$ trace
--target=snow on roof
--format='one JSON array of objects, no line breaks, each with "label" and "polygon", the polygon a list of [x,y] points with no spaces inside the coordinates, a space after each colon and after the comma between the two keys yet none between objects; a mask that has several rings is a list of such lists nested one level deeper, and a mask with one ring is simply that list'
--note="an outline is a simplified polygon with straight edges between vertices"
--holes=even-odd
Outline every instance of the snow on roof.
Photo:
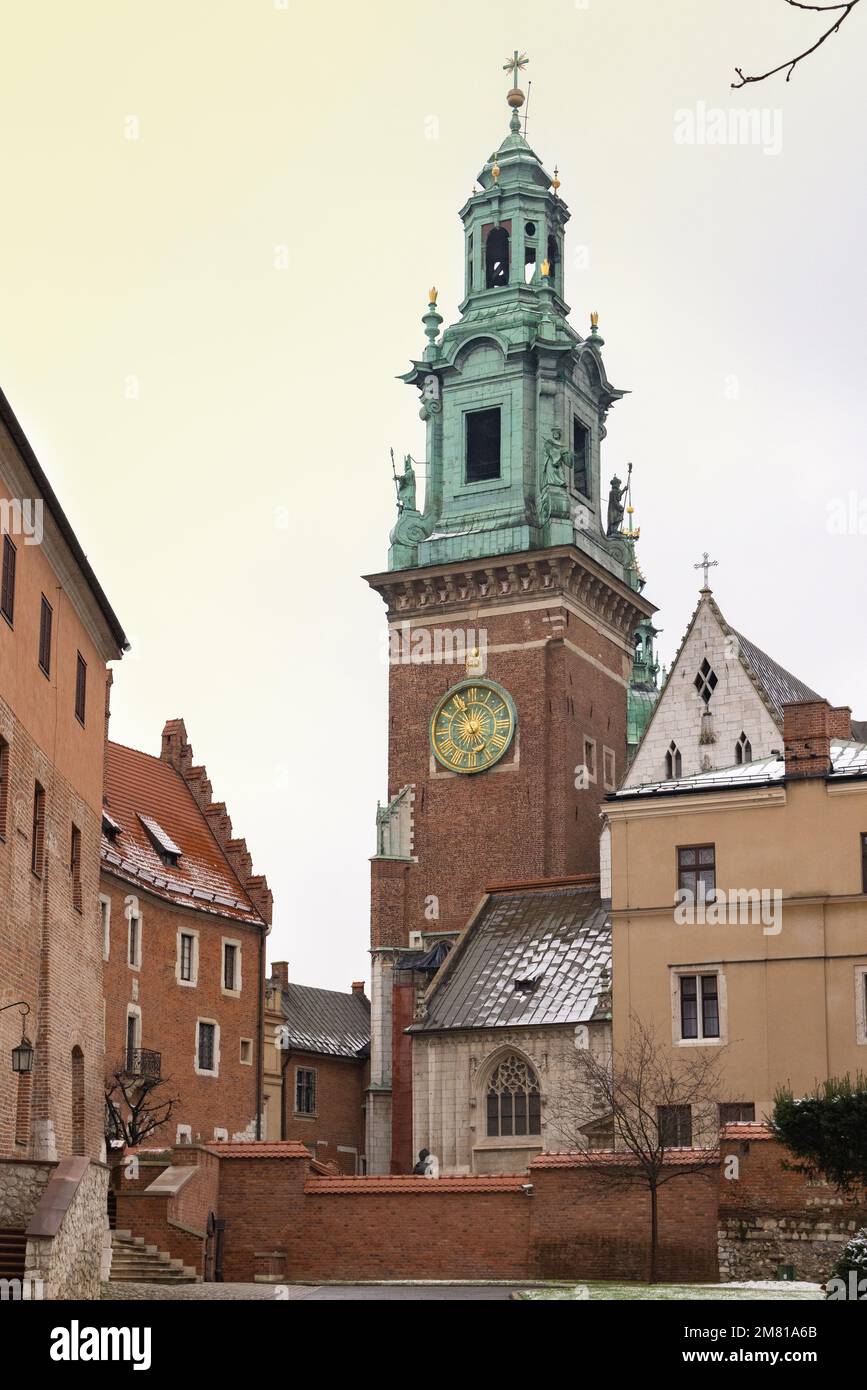
[{"label": "snow on roof", "polygon": [[[622,789],[610,795],[607,800],[621,800],[652,795],[707,791],[724,788],[766,785],[783,781],[785,777],[785,760],[781,755],[766,758],[721,769],[715,769],[678,779],[663,780]],[[828,774],[829,780],[839,780],[847,777],[867,775],[867,743],[848,741],[832,741],[831,748],[832,771]]]}]

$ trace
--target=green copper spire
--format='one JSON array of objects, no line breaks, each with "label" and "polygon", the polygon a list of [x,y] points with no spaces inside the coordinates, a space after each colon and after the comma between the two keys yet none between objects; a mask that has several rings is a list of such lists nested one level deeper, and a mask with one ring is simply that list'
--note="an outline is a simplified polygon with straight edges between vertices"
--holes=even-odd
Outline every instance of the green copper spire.
[{"label": "green copper spire", "polygon": [[473,192],[460,210],[464,240],[464,291],[457,320],[438,333],[442,322],[433,293],[423,320],[427,345],[402,379],[421,392],[420,414],[426,425],[426,485],[423,510],[404,507],[391,536],[390,569],[403,569],[573,544],[621,581],[634,587],[630,541],[608,525],[609,484],[601,485],[601,452],[608,409],[625,394],[608,380],[596,323],[586,339],[571,325],[563,288],[569,208],[560,196],[559,173],[552,178],[522,132],[519,112],[526,99],[516,82],[529,60],[517,49],[504,69],[511,74],[509,130],[480,172]]}]

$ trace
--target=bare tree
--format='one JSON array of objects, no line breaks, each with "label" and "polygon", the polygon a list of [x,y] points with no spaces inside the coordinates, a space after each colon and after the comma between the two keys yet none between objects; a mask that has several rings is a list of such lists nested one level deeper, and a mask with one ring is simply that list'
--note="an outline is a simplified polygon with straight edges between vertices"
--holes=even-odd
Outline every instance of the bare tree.
[{"label": "bare tree", "polygon": [[106,1111],[106,1144],[121,1140],[127,1149],[139,1146],[169,1120],[180,1098],[176,1096],[155,1097],[158,1087],[168,1086],[171,1077],[133,1075],[119,1066],[105,1082]]},{"label": "bare tree", "polygon": [[658,1199],[661,1186],[697,1173],[706,1174],[717,1155],[719,1135],[720,1047],[675,1048],[656,1039],[652,1028],[632,1014],[629,1042],[622,1053],[599,1058],[586,1051],[576,1054],[575,1070],[565,1079],[549,1111],[549,1125],[559,1133],[569,1150],[580,1154],[588,1167],[609,1187],[646,1187],[650,1198],[650,1283],[658,1282]]},{"label": "bare tree", "polygon": [[733,88],[738,89],[748,84],[761,82],[787,69],[786,82],[789,81],[796,66],[823,45],[833,34],[837,33],[843,24],[860,2],[860,0],[841,0],[841,3],[825,4],[816,4],[804,3],[804,0],[784,0],[793,8],[821,13],[836,13],[837,17],[827,30],[823,32],[816,42],[793,57],[765,72],[755,75],[745,76],[741,68],[735,68],[739,80],[731,84]]}]

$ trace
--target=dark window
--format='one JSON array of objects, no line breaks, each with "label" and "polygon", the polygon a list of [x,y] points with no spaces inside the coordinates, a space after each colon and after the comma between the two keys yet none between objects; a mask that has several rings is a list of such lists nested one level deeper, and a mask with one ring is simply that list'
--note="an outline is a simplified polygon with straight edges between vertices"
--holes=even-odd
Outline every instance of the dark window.
[{"label": "dark window", "polygon": [[14,619],[15,582],[16,568],[16,548],[9,535],[4,535],[3,542],[2,581],[0,585],[0,612],[11,625]]},{"label": "dark window", "polygon": [[80,652],[77,655],[75,702],[75,716],[83,725],[85,721],[86,705],[86,683],[87,665]]},{"label": "dark window", "polygon": [[296,1072],[296,1114],[314,1114],[316,1110],[316,1073],[314,1069],[298,1068]]},{"label": "dark window", "polygon": [[127,1019],[126,1064],[127,1070],[134,1073],[136,1069],[136,1059],[135,1055],[137,1048],[138,1026],[138,1020],[137,1016],[133,1014],[129,1014]]},{"label": "dark window", "polygon": [[0,838],[5,839],[9,796],[9,745],[0,737]]},{"label": "dark window", "polygon": [[198,1066],[200,1071],[213,1071],[215,1067],[215,1039],[216,1029],[213,1023],[199,1022],[198,1054]]},{"label": "dark window", "polygon": [[474,287],[474,267],[473,263],[474,257],[474,237],[472,233],[468,237],[467,252],[467,283],[468,291],[472,291]]},{"label": "dark window", "polygon": [[192,935],[182,933],[180,941],[180,978],[185,981],[191,981],[193,977],[193,949],[194,939]]},{"label": "dark window", "polygon": [[752,753],[751,744],[743,731],[735,746],[735,758],[736,764],[742,764],[752,762]]},{"label": "dark window", "polygon": [[82,912],[81,852],[81,832],[73,823],[71,830],[70,868],[72,887],[72,900],[73,906],[77,911]]},{"label": "dark window", "polygon": [[31,865],[33,873],[39,877],[43,875],[45,843],[45,791],[37,781],[35,785],[33,807],[32,838]]},{"label": "dark window", "polygon": [[707,845],[678,848],[678,881],[677,886],[679,890],[687,890],[697,898],[699,884],[703,883],[706,895],[715,888],[715,845]]},{"label": "dark window", "polygon": [[716,974],[701,975],[683,975],[679,977],[681,1034],[683,1040],[692,1040],[716,1038],[720,1037],[719,1018],[718,981]]},{"label": "dark window", "polygon": [[573,485],[576,490],[585,496],[590,497],[589,482],[589,431],[577,418],[573,416]]},{"label": "dark window", "polygon": [[132,915],[129,919],[128,948],[128,964],[132,966],[138,966],[140,963],[139,948],[139,918]]},{"label": "dark window", "polygon": [[556,285],[558,281],[558,276],[560,256],[559,247],[556,237],[553,235],[549,235],[547,243],[547,257],[549,264],[549,280],[552,285]]},{"label": "dark window", "polygon": [[708,661],[704,659],[694,679],[694,685],[704,702],[708,703],[718,682],[717,678]]},{"label": "dark window", "polygon": [[689,1148],[692,1144],[692,1122],[691,1107],[687,1105],[671,1105],[657,1107],[657,1120],[660,1140],[664,1148]]},{"label": "dark window", "polygon": [[665,762],[666,766],[666,780],[679,779],[682,775],[682,755],[673,740],[666,754]]},{"label": "dark window", "polygon": [[536,262],[536,249],[531,245],[526,245],[525,250],[524,279],[526,283],[530,283],[534,277]]},{"label": "dark window", "polygon": [[491,229],[487,237],[485,245],[486,287],[490,288],[508,285],[509,280],[510,240],[508,231],[503,227]]},{"label": "dark window", "polygon": [[[867,833],[862,833],[861,838],[862,887],[862,892],[867,893]],[[0,815],[3,815],[3,809],[2,800],[0,800]],[[0,833],[3,833],[3,823],[0,819]],[[0,750],[0,758],[2,758],[2,750]],[[1,798],[3,793],[0,793]]]},{"label": "dark window", "polygon": [[224,988],[227,990],[235,990],[237,987],[236,979],[237,953],[237,946],[227,943],[224,947]]},{"label": "dark window", "polygon": [[537,1135],[541,1133],[541,1097],[538,1079],[532,1067],[516,1054],[503,1059],[494,1071],[488,1084],[487,1099],[487,1135],[492,1136],[516,1136]]},{"label": "dark window", "polygon": [[471,412],[466,415],[466,483],[473,483],[499,478],[501,474],[501,414],[499,406],[493,408]]},{"label": "dark window", "polygon": [[41,603],[39,647],[39,665],[46,676],[50,676],[51,658],[52,625],[53,615],[52,608],[47,599],[42,594]]},{"label": "dark window", "polygon": [[731,1123],[755,1122],[755,1103],[739,1102],[731,1102],[719,1104],[719,1122],[721,1126]]}]

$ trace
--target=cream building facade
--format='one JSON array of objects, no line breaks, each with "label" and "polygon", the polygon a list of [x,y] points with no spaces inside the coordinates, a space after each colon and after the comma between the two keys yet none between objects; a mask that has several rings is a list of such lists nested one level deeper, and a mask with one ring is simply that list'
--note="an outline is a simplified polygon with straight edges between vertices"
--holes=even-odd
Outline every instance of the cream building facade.
[{"label": "cream building facade", "polygon": [[788,1086],[802,1096],[825,1078],[867,1069],[867,745],[855,738],[850,713],[818,699],[785,706],[782,754],[672,782],[623,788],[608,804],[611,851],[615,1053],[627,1044],[633,1016],[639,1017],[675,1050],[720,1047],[727,1118],[760,1119],[770,1110],[777,1087]]}]

